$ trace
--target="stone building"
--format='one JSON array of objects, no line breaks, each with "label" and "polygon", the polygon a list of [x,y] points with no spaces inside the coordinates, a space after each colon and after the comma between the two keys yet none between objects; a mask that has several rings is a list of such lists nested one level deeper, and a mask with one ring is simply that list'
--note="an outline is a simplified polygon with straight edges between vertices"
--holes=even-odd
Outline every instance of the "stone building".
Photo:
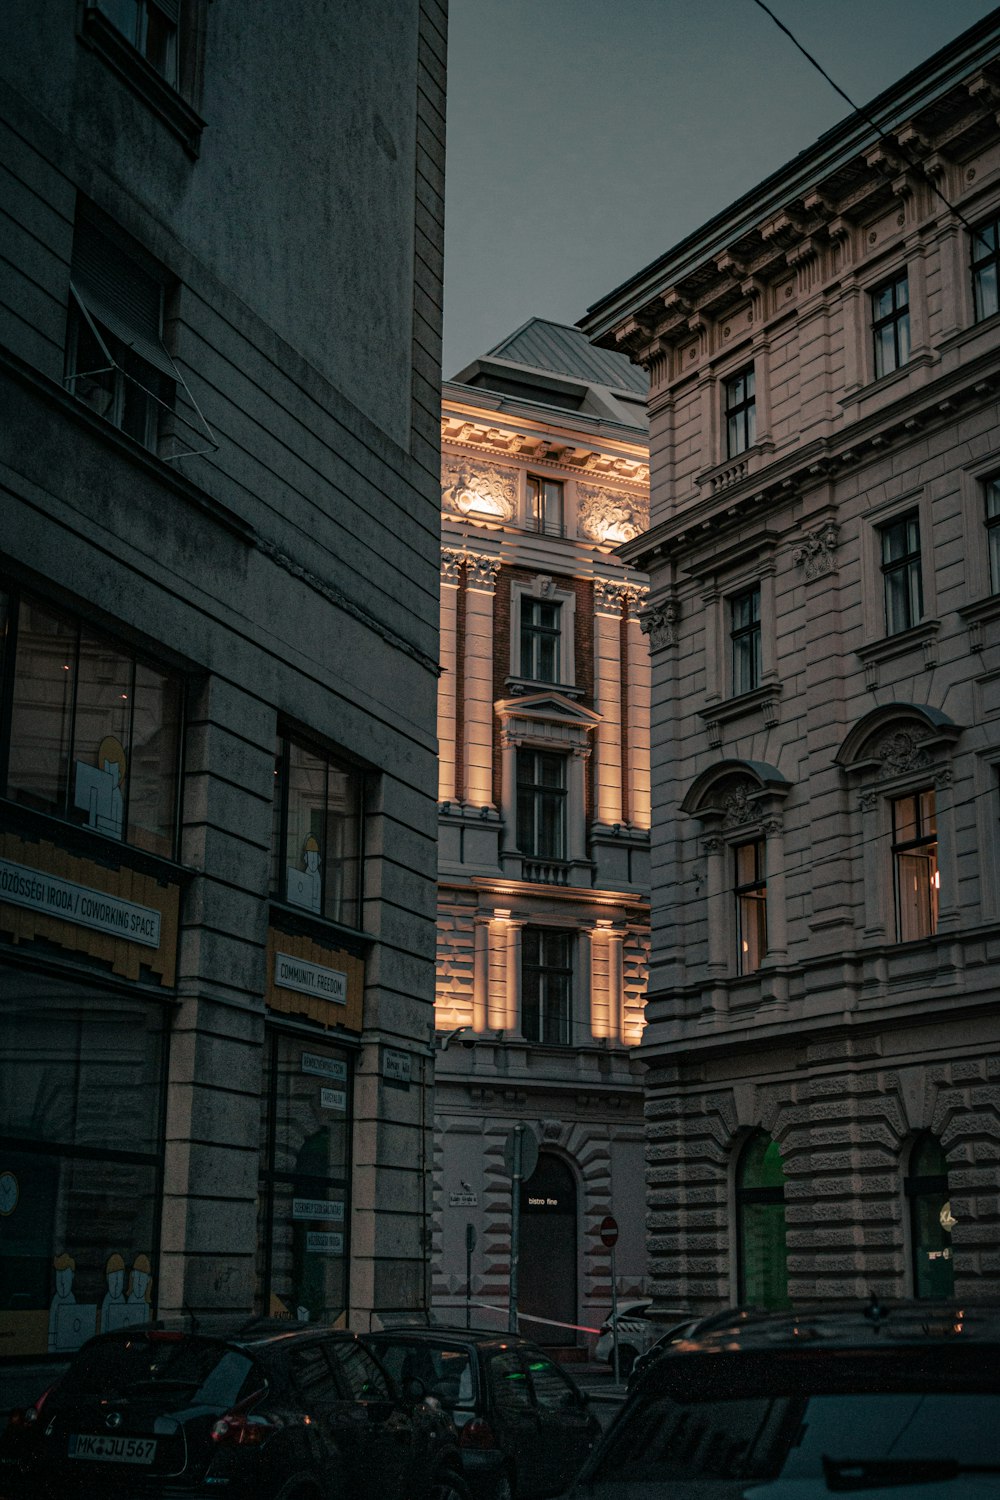
[{"label": "stone building", "polygon": [[644,413],[645,377],[623,355],[595,350],[579,331],[535,318],[444,386],[442,419],[442,554],[438,917],[435,1303],[446,1315],[464,1318],[467,1297],[473,1322],[506,1324],[510,1254],[511,1184],[503,1146],[516,1121],[528,1124],[540,1146],[539,1164],[522,1194],[518,1305],[531,1320],[521,1326],[547,1344],[583,1345],[610,1305],[609,1258],[597,1232],[609,1211],[621,1221],[616,1270],[622,1292],[643,1292],[642,1089],[630,1049],[641,1037],[648,937],[649,762],[649,653],[638,619],[646,581],[616,558],[613,548],[648,526],[648,457]]},{"label": "stone building", "polygon": [[653,945],[646,1030],[649,1252],[657,1296],[701,1307],[868,1293],[972,1296],[1000,1278],[1000,1023],[996,1007],[1000,970],[1000,301],[1000,23],[995,12],[590,310],[582,325],[600,346],[627,352],[650,374],[651,528],[620,555],[649,572],[653,663]]},{"label": "stone building", "polygon": [[363,7],[238,5],[221,0],[93,0],[46,6],[11,0],[2,13],[3,259],[0,274],[0,482],[3,488],[0,547],[0,1353],[65,1355],[91,1333],[147,1319],[264,1312],[367,1324],[370,1310],[425,1302],[434,934],[444,7],[438,0],[377,0]]}]

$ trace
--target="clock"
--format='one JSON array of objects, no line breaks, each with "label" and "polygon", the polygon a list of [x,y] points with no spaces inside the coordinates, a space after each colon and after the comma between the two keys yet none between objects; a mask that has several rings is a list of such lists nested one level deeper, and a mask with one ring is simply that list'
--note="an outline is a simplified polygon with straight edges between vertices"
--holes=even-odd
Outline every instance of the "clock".
[{"label": "clock", "polygon": [[17,1179],[13,1173],[6,1170],[0,1173],[0,1216],[8,1216],[13,1212],[17,1205],[19,1197],[19,1187]]}]

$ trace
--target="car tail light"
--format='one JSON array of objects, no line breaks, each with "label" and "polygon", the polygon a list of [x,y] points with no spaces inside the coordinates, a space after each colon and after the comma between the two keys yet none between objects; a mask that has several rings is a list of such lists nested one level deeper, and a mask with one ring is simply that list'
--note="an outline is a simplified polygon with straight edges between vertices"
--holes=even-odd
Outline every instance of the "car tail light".
[{"label": "car tail light", "polygon": [[54,1387],[50,1387],[42,1394],[34,1404],[26,1408],[16,1408],[9,1413],[8,1422],[8,1428],[20,1429],[30,1427],[39,1421],[44,1404]]},{"label": "car tail light", "polygon": [[481,1418],[474,1418],[461,1427],[460,1438],[460,1447],[464,1449],[473,1449],[477,1450],[494,1449],[499,1446],[492,1429],[487,1421]]},{"label": "car tail light", "polygon": [[210,1436],[214,1443],[227,1446],[260,1446],[277,1430],[277,1424],[268,1418],[251,1414],[249,1408],[262,1397],[263,1391],[257,1391],[217,1420],[211,1429]]}]

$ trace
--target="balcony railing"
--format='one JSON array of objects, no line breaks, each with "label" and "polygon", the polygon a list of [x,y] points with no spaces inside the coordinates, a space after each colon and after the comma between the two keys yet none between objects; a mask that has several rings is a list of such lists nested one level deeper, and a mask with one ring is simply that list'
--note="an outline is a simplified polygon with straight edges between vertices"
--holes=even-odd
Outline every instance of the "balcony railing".
[{"label": "balcony railing", "polygon": [[569,879],[569,863],[561,860],[546,860],[524,857],[522,861],[522,879],[529,883],[567,886]]}]

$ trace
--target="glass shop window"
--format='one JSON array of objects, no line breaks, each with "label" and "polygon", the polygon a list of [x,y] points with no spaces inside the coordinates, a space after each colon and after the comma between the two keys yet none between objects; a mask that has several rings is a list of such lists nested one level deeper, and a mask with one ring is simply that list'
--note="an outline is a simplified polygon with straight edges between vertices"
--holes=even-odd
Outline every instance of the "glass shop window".
[{"label": "glass shop window", "polygon": [[272,887],[278,899],[354,929],[361,927],[361,900],[364,773],[322,748],[291,738],[281,738],[278,744],[275,773]]}]

